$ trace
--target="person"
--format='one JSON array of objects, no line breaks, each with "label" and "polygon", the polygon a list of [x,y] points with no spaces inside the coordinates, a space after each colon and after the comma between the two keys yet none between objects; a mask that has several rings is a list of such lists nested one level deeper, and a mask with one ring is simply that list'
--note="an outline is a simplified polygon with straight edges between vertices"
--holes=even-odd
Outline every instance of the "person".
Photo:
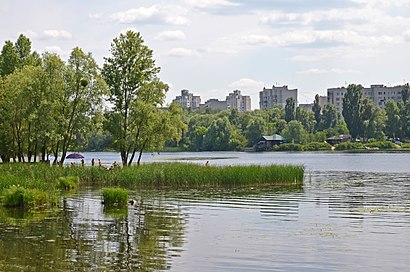
[{"label": "person", "polygon": [[94,158],[92,158],[91,163],[92,167],[93,166],[95,165],[95,161]]},{"label": "person", "polygon": [[209,161],[206,161],[205,166],[208,167],[209,165]]},{"label": "person", "polygon": [[81,159],[81,164],[83,168],[84,166],[84,159]]},{"label": "person", "polygon": [[102,168],[102,163],[100,159],[98,159],[98,163],[100,168]]}]

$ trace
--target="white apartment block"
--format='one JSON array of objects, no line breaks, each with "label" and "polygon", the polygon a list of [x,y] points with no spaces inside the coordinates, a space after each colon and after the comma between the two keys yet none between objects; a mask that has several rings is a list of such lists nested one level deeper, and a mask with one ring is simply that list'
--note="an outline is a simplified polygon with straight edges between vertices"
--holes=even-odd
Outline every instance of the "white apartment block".
[{"label": "white apartment block", "polygon": [[227,109],[236,109],[240,112],[252,111],[251,110],[251,100],[250,96],[245,96],[241,95],[241,91],[239,90],[234,90],[233,93],[229,93],[227,97],[226,98]]},{"label": "white apartment block", "polygon": [[[363,88],[362,91],[364,96],[369,98],[375,104],[381,108],[384,109],[386,101],[392,98],[396,103],[401,100],[401,93],[404,87],[405,86],[399,86],[389,87],[382,85],[371,85],[370,88]],[[343,98],[346,92],[347,92],[347,88],[343,87],[337,88],[329,88],[327,91],[328,103],[335,105],[338,111],[342,113],[343,105]]]},{"label": "white apartment block", "polygon": [[293,97],[293,98],[297,104],[297,95],[298,91],[297,89],[293,89],[289,90],[287,86],[277,87],[273,85],[271,89],[264,88],[259,94],[259,103],[260,109],[269,109],[273,107],[275,105],[286,105],[286,101],[289,97]]},{"label": "white apartment block", "polygon": [[192,109],[198,109],[200,106],[201,99],[200,96],[195,96],[187,90],[181,90],[181,95],[176,97],[173,101],[174,102],[178,102],[181,106],[182,108],[187,109],[191,108]]}]

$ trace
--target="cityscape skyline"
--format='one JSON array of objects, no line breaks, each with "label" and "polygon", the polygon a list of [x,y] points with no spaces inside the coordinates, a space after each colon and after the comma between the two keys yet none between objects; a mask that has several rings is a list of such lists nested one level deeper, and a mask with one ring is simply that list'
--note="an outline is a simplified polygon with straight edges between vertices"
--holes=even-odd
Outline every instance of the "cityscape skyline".
[{"label": "cityscape skyline", "polygon": [[157,65],[161,67],[160,78],[171,86],[165,102],[169,103],[183,89],[196,90],[205,100],[213,98],[223,99],[227,91],[238,89],[252,97],[252,108],[258,108],[259,92],[265,87],[288,85],[290,89],[299,89],[298,103],[310,103],[315,94],[326,95],[327,86],[342,87],[352,83],[368,86],[375,84],[394,86],[410,81],[410,56],[407,52],[410,44],[410,0],[397,0],[393,1],[379,0],[296,1],[262,0],[255,1],[233,0],[143,0],[136,2],[131,0],[115,1],[106,0],[72,1],[67,2],[46,0],[33,1],[15,0],[4,0],[0,6],[0,21],[4,27],[0,28],[0,43],[10,40],[15,41],[20,33],[30,38],[33,49],[41,53],[47,51],[58,53],[65,61],[73,47],[78,46],[87,52],[91,52],[100,66],[109,52],[111,41],[127,29],[140,31],[147,45],[153,50]]}]

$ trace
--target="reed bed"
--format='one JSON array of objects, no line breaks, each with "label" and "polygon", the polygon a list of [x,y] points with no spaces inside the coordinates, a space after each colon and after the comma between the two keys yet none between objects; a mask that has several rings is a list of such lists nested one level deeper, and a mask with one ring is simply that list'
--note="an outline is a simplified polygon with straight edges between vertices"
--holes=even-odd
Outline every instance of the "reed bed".
[{"label": "reed bed", "polygon": [[258,165],[238,166],[205,166],[197,164],[173,162],[175,163],[151,163],[109,170],[96,167],[58,167],[39,164],[10,164],[0,165],[0,190],[8,188],[12,185],[20,185],[26,188],[37,188],[43,190],[54,190],[61,186],[57,181],[60,177],[77,177],[79,181],[79,186],[84,185],[93,185],[103,187],[120,187],[133,189],[144,188],[198,188],[221,187],[234,187],[303,184],[304,166],[284,165],[274,165],[262,166]]}]

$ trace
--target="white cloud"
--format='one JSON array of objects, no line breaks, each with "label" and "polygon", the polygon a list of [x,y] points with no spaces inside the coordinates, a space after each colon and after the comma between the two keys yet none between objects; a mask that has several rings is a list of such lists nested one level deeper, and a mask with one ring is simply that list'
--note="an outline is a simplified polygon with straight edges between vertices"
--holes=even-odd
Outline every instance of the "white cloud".
[{"label": "white cloud", "polygon": [[242,78],[238,80],[229,84],[228,86],[231,88],[237,89],[245,91],[258,91],[262,89],[266,84],[264,82],[255,80],[253,79],[246,78]]},{"label": "white cloud", "polygon": [[65,52],[58,46],[46,46],[45,48],[45,52],[55,53],[59,55],[61,55]]},{"label": "white cloud", "polygon": [[117,12],[110,15],[110,19],[116,22],[126,24],[140,23],[145,24],[155,24],[178,25],[185,25],[189,24],[189,20],[182,16],[174,14],[176,13],[167,7],[156,4],[152,6],[148,7],[143,7],[131,9],[124,11]]},{"label": "white cloud", "polygon": [[104,15],[104,13],[91,13],[87,16],[91,19],[101,19]]},{"label": "white cloud", "polygon": [[222,8],[239,6],[239,4],[224,0],[186,0],[185,3],[199,9],[215,9]]},{"label": "white cloud", "polygon": [[161,41],[168,41],[185,40],[186,38],[186,37],[185,33],[179,30],[175,30],[177,31],[164,31],[157,34],[156,39],[160,40]]},{"label": "white cloud", "polygon": [[315,75],[328,73],[328,71],[323,69],[311,68],[313,69],[310,69],[298,72],[300,74],[306,74]]},{"label": "white cloud", "polygon": [[44,30],[41,35],[42,38],[47,39],[56,39],[69,40],[72,38],[72,34],[69,32],[65,30]]},{"label": "white cloud", "polygon": [[242,41],[246,44],[251,45],[255,45],[259,46],[263,45],[267,45],[271,43],[271,39],[269,36],[265,35],[258,35],[252,34],[250,35],[244,36],[242,37]]},{"label": "white cloud", "polygon": [[410,30],[406,31],[403,33],[404,40],[408,42],[410,42]]},{"label": "white cloud", "polygon": [[332,68],[330,71],[337,74],[346,74],[359,73],[359,71],[354,69],[346,69],[336,68]]},{"label": "white cloud", "polygon": [[194,55],[195,51],[190,49],[184,48],[174,48],[170,50],[169,50],[167,55],[175,57],[189,57]]}]

